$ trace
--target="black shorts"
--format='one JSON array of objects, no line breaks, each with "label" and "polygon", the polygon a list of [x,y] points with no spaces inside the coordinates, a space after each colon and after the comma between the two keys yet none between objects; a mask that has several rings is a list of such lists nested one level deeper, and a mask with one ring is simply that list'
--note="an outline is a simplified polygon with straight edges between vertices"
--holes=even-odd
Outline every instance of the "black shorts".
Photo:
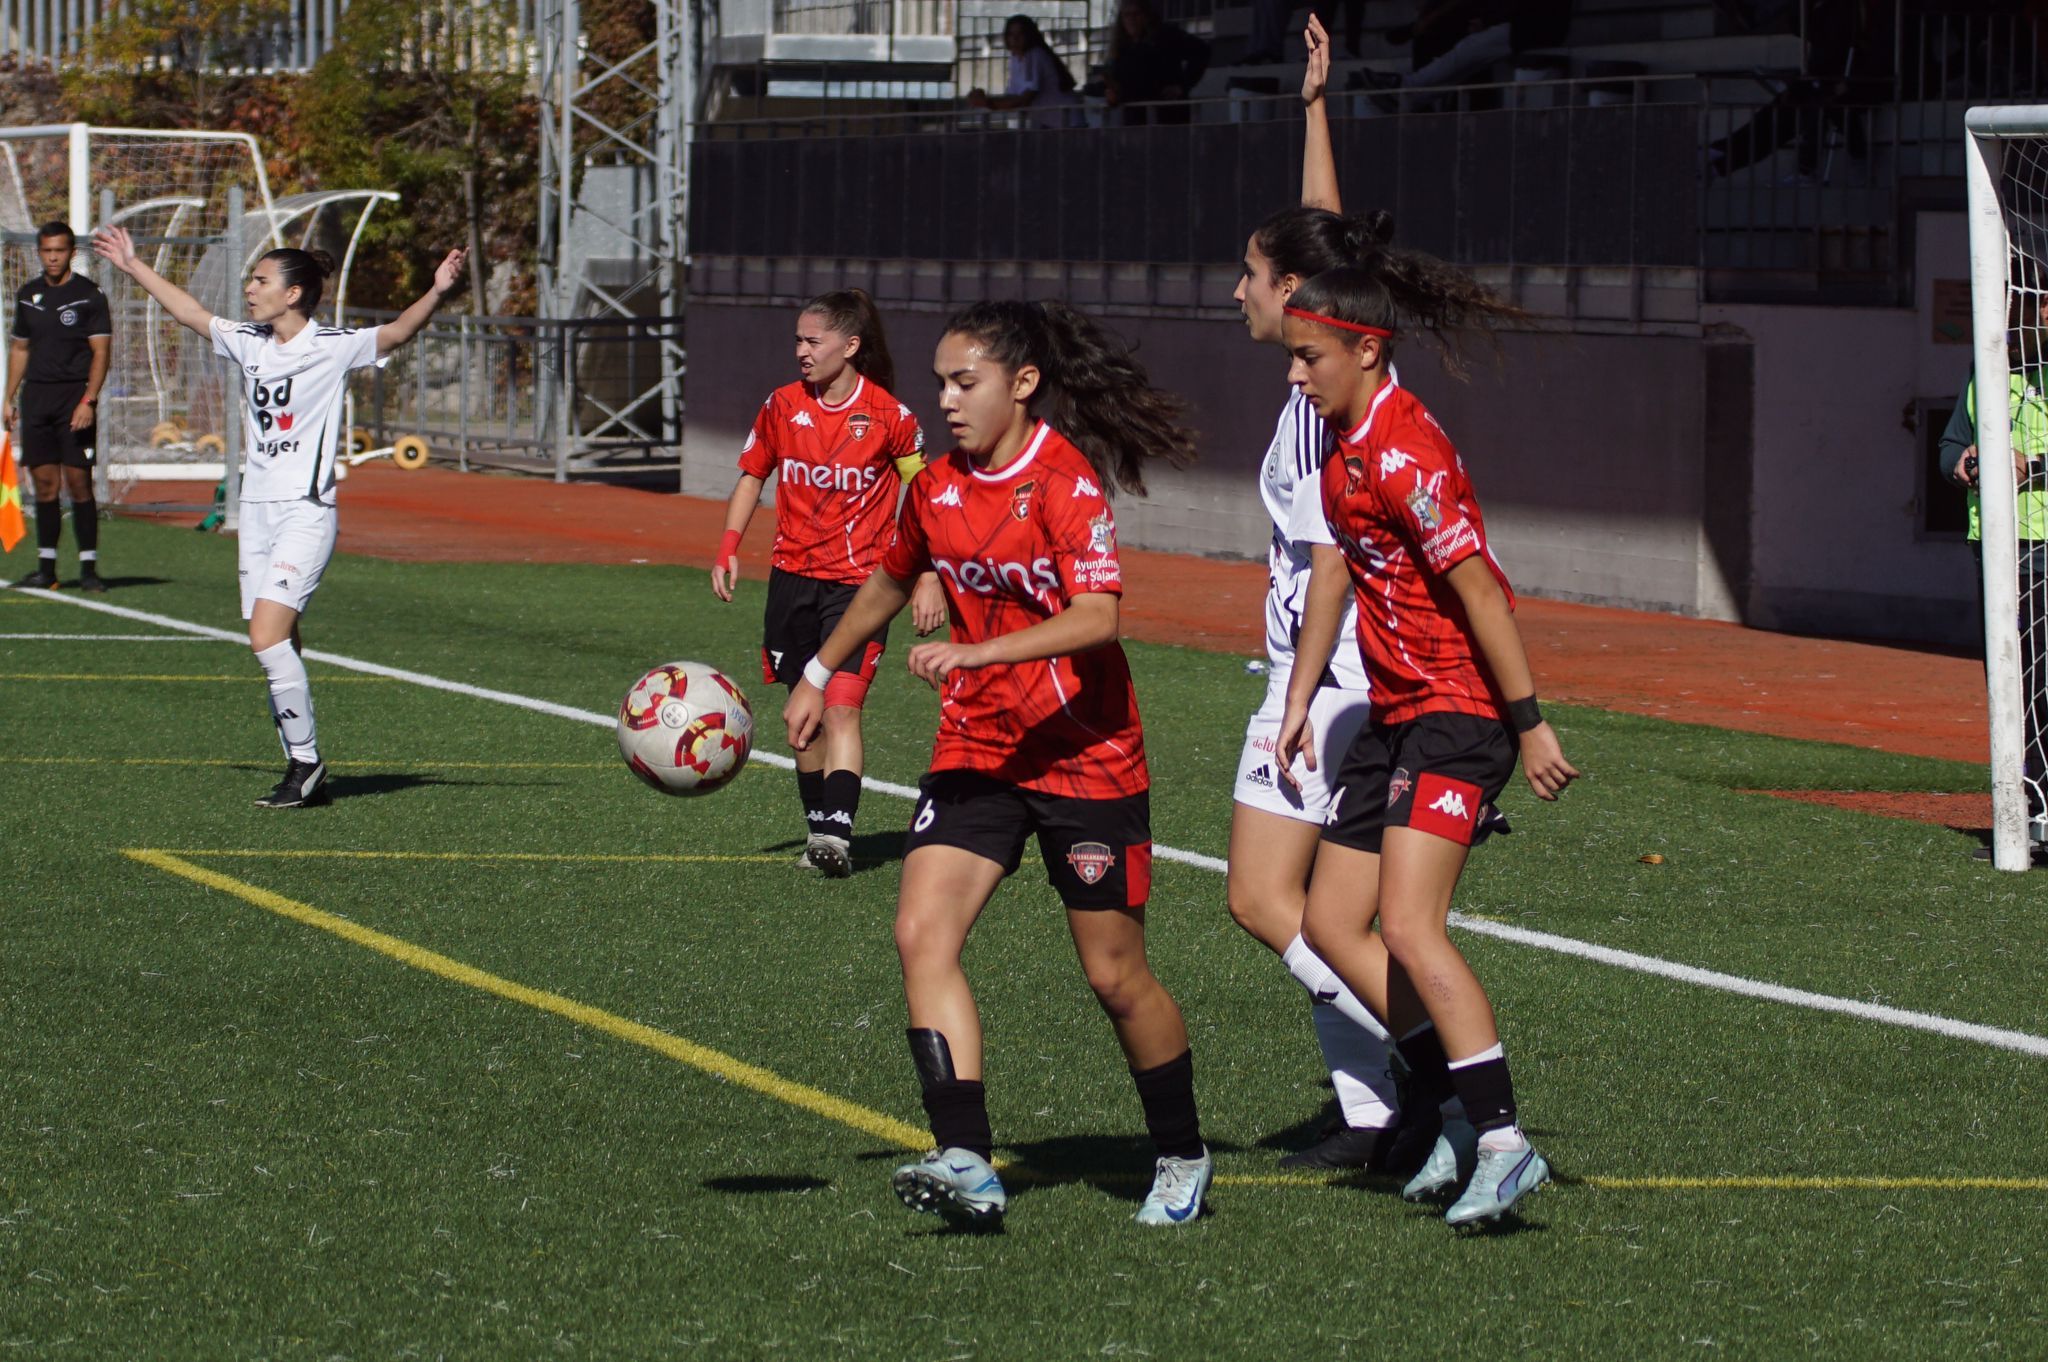
[{"label": "black shorts", "polygon": [[1385,827],[1402,826],[1434,834],[1470,847],[1507,828],[1495,805],[1517,765],[1519,746],[1505,722],[1454,713],[1431,713],[1392,727],[1371,723],[1362,729],[1338,765],[1331,808],[1322,839],[1355,850],[1379,853]]},{"label": "black shorts", "polygon": [[53,465],[85,469],[93,468],[96,448],[96,426],[75,432],[70,425],[72,414],[85,394],[86,384],[24,382],[17,391],[20,410],[20,452],[23,465],[32,468]]},{"label": "black shorts", "polygon": [[922,846],[948,846],[966,850],[1002,865],[1006,877],[1019,868],[1026,839],[1035,832],[1048,880],[1069,910],[1104,910],[1142,907],[1149,897],[1152,852],[1148,793],[1108,799],[1065,798],[1030,790],[969,770],[930,771],[921,782],[916,812],[905,842],[905,858]]},{"label": "black shorts", "polygon": [[[803,678],[803,670],[838,624],[859,588],[857,584],[831,582],[773,569],[769,578],[762,653],[763,682],[793,687]],[[854,685],[862,697],[886,644],[887,627],[840,665],[838,674],[858,679]]]}]

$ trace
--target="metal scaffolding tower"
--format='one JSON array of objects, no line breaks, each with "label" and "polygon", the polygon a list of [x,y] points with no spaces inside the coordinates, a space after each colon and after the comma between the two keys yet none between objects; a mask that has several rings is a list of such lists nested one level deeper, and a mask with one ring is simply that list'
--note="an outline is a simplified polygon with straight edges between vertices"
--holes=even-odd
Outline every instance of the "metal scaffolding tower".
[{"label": "metal scaffolding tower", "polygon": [[688,134],[693,120],[705,0],[539,0],[538,38],[540,117],[539,300],[543,317],[601,328],[607,323],[637,322],[659,341],[659,369],[601,397],[577,381],[576,326],[565,326],[552,374],[545,376],[557,438],[556,479],[581,466],[607,438],[646,429],[655,410],[666,440],[679,445],[685,353],[682,334],[688,190]]}]

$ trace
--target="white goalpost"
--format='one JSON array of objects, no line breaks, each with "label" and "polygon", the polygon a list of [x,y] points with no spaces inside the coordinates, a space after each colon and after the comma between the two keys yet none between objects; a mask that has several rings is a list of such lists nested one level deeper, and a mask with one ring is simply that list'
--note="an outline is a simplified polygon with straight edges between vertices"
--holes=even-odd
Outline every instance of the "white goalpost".
[{"label": "white goalpost", "polygon": [[1974,108],[1965,117],[1975,358],[1973,390],[1980,512],[1993,804],[1993,864],[2002,871],[2025,871],[2048,831],[2048,753],[2043,741],[2048,718],[2048,500],[2048,316],[2048,105]]}]

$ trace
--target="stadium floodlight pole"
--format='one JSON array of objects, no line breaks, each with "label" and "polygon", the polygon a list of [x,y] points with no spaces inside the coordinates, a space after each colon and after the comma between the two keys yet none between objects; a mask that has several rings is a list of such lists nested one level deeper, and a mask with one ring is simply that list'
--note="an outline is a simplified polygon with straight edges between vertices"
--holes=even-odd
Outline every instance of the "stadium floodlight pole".
[{"label": "stadium floodlight pole", "polygon": [[1993,866],[2002,871],[2026,871],[2032,864],[2024,783],[2025,746],[2019,629],[2017,493],[2011,448],[2009,359],[2008,352],[2010,242],[1998,190],[2004,155],[2002,137],[2048,133],[2048,107],[1973,108],[1966,116],[1966,164],[1975,346],[1974,381],[1993,805]]}]

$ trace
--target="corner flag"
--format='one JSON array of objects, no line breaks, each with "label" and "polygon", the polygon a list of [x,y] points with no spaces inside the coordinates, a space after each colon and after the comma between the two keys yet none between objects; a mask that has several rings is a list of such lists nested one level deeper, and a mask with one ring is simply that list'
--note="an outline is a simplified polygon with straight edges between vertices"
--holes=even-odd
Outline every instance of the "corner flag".
[{"label": "corner flag", "polygon": [[5,430],[0,430],[0,552],[11,552],[24,535],[25,527],[19,483],[19,476],[9,437]]}]

